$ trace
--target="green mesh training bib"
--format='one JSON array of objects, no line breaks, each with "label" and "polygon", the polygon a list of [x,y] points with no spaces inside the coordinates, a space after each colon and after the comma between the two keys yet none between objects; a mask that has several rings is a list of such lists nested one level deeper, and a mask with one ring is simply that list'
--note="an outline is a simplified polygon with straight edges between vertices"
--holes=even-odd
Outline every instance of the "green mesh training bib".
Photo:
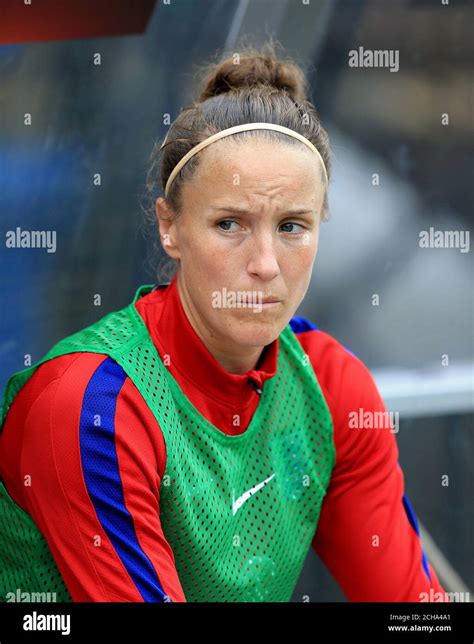
[{"label": "green mesh training bib", "polygon": [[[132,302],[122,310],[111,312],[92,325],[60,341],[36,364],[13,375],[7,383],[1,409],[0,430],[9,407],[19,390],[43,362],[71,352],[94,352],[108,355],[120,365],[136,386],[155,417],[164,436],[167,454],[166,465],[160,488],[160,516],[163,532],[172,549],[179,578],[187,601],[290,601],[313,538],[335,460],[332,418],[311,365],[289,324],[280,334],[277,374],[265,382],[258,406],[246,431],[238,435],[227,435],[209,422],[191,403],[163,363],[143,321],[135,307],[136,300],[151,291],[153,284],[138,287]],[[0,595],[3,602],[7,593],[19,589],[30,592],[55,592],[57,602],[71,600],[45,539],[30,516],[10,498],[4,486],[0,481]],[[235,425],[239,425],[239,412],[236,408],[234,416]]]}]

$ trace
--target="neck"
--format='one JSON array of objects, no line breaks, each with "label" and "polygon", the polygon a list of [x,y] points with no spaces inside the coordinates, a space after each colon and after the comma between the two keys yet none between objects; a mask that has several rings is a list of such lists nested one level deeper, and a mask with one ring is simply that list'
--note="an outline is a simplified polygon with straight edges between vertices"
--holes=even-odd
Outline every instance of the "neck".
[{"label": "neck", "polygon": [[[234,374],[243,374],[256,368],[263,350],[263,348],[252,348],[255,352],[252,356],[232,355],[227,351],[225,354],[219,351],[219,348],[214,347],[210,347],[206,344],[209,350],[220,365],[228,372]],[[203,338],[200,339],[204,342]]]}]

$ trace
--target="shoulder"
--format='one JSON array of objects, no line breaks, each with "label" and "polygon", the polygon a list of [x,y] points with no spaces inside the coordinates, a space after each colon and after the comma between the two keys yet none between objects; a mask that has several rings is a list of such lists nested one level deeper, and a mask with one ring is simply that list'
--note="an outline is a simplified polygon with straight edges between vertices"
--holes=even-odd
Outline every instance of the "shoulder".
[{"label": "shoulder", "polygon": [[336,452],[336,461],[340,465],[358,458],[367,459],[372,454],[390,453],[393,457],[396,451],[394,434],[386,431],[372,432],[358,432],[353,429],[350,422],[362,409],[362,413],[386,412],[385,404],[373,377],[367,365],[347,347],[330,334],[318,328],[310,321],[304,318],[295,318],[289,323],[297,338],[308,357],[328,406],[333,421]]},{"label": "shoulder", "polygon": [[[16,445],[15,434],[21,433],[22,438],[32,442],[43,433],[43,440],[46,444],[42,427],[51,441],[51,447],[67,453],[78,437],[99,436],[100,432],[92,430],[99,421],[107,425],[109,438],[128,446],[129,442],[146,444],[149,451],[150,437],[157,441],[157,422],[134,383],[119,364],[106,354],[89,352],[79,352],[61,355],[40,364],[15,397],[6,416],[2,436],[4,447]],[[152,455],[156,454],[155,450],[150,450]]]},{"label": "shoulder", "polygon": [[313,367],[319,383],[323,390],[334,403],[338,402],[356,400],[365,393],[374,396],[379,394],[372,376],[366,364],[350,349],[329,333],[316,326],[312,321],[302,317],[293,317],[289,323],[295,335]]},{"label": "shoulder", "polygon": [[[80,391],[103,361],[107,359],[107,355],[81,352],[62,355],[41,363],[19,391],[12,403],[17,407],[20,405],[25,408],[30,407],[40,398],[50,397],[59,386],[69,391],[72,397],[80,395]],[[44,395],[49,392],[47,396]]]},{"label": "shoulder", "polygon": [[129,474],[138,463],[141,473],[151,489],[158,489],[166,464],[166,451],[163,437],[156,419],[132,381],[119,364],[104,354],[83,352],[55,357],[40,365],[14,398],[6,416],[0,437],[0,474],[15,501],[23,508],[29,508],[32,498],[25,498],[25,489],[21,482],[26,472],[39,483],[35,490],[58,489],[62,490],[71,498],[79,498],[84,486],[99,481],[99,486],[107,479],[125,490],[134,489],[136,474]]}]

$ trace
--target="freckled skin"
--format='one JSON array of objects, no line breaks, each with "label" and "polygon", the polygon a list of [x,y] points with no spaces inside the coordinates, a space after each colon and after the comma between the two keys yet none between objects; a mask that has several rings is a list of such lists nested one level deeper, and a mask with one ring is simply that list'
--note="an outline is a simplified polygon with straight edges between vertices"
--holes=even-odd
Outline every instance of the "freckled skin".
[{"label": "freckled skin", "polygon": [[[263,348],[277,338],[296,311],[307,291],[318,246],[319,228],[325,192],[325,185],[320,162],[316,155],[302,145],[297,147],[255,138],[238,144],[229,137],[212,144],[200,152],[199,165],[192,177],[182,188],[182,210],[172,224],[166,218],[176,216],[162,197],[156,200],[156,213],[165,251],[178,262],[177,284],[184,309],[195,331],[221,366],[232,373],[242,373],[255,368]],[[216,308],[212,306],[214,292],[223,292],[224,287],[228,292],[257,291],[262,297],[275,296],[282,302],[257,312],[249,308]],[[250,213],[245,215],[214,210],[212,206],[225,205],[246,208]],[[292,215],[287,212],[294,208],[309,209],[308,213]]]}]

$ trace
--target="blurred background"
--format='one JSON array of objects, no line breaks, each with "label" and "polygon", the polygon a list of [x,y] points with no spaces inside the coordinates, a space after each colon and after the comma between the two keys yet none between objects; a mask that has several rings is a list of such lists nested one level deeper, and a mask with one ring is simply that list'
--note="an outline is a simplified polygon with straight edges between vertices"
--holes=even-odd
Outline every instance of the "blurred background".
[{"label": "blurred background", "polygon": [[[8,248],[1,243],[0,384],[3,390],[8,376],[24,367],[25,353],[36,363],[57,340],[128,304],[138,284],[157,282],[152,231],[145,226],[142,208],[149,158],[154,142],[163,138],[167,131],[166,114],[172,119],[193,99],[195,67],[216,54],[236,52],[243,36],[258,46],[272,35],[307,72],[313,101],[330,136],[334,157],[329,196],[330,220],[323,225],[310,289],[299,311],[355,353],[370,367],[389,409],[400,412],[400,430],[397,437],[407,494],[421,523],[424,547],[446,590],[465,593],[474,588],[473,489],[474,432],[473,355],[473,253],[456,248],[421,248],[419,231],[470,231],[473,217],[473,2],[458,0],[447,5],[430,0],[176,0],[169,3],[148,1],[149,12],[144,33],[22,42],[0,46],[0,217],[2,238],[15,229],[56,231],[56,250]],[[293,601],[346,601],[342,593],[315,553],[310,552]],[[348,66],[350,50],[399,50],[399,70]],[[93,306],[93,293],[101,293],[101,307]],[[24,114],[32,114],[31,125],[24,126]],[[101,54],[101,65],[93,65],[94,54]],[[441,486],[442,476],[448,474],[449,486]]]}]

